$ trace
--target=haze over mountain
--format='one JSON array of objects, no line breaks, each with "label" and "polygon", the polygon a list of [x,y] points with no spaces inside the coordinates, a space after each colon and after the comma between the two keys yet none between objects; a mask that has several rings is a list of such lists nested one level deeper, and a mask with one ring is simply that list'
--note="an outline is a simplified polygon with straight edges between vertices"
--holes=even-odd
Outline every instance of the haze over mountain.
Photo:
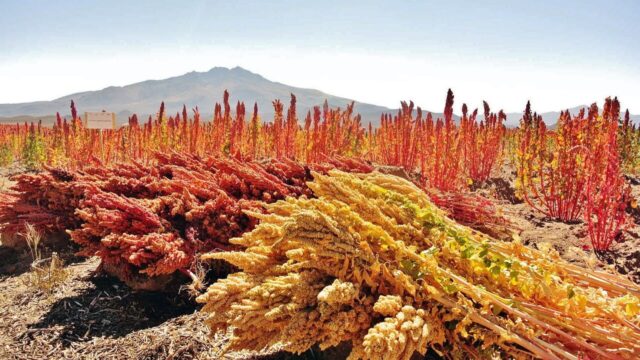
[{"label": "haze over mountain", "polygon": [[[324,93],[318,90],[295,87],[272,81],[240,67],[231,68],[215,67],[207,72],[190,72],[183,75],[160,80],[149,80],[124,86],[111,86],[101,90],[81,92],[65,96],[54,100],[12,104],[0,104],[0,122],[9,123],[37,121],[42,118],[44,124],[52,124],[55,119],[55,113],[59,112],[64,116],[68,116],[70,101],[74,100],[80,112],[105,110],[117,112],[119,124],[126,123],[128,116],[135,113],[143,118],[158,111],[160,103],[164,100],[167,114],[174,114],[182,109],[183,103],[189,109],[198,107],[205,121],[212,115],[215,102],[221,102],[224,89],[229,90],[232,107],[238,101],[244,101],[248,111],[252,110],[253,103],[257,102],[262,121],[270,121],[273,117],[272,100],[279,99],[287,106],[292,92],[296,97],[299,117],[303,118],[307,111],[327,100],[330,106],[344,108],[353,100]],[[380,116],[383,112],[396,114],[397,110],[381,106],[355,101],[355,112],[361,114],[364,126],[371,122],[375,127],[379,122]],[[542,113],[544,121],[550,126],[558,120],[559,111]],[[522,113],[507,113],[507,126],[517,126]],[[569,109],[572,114],[576,114],[583,105]],[[640,123],[640,115],[635,115],[631,118]],[[432,112],[435,118],[443,115],[439,112]],[[456,110],[462,104],[458,101],[456,105]]]},{"label": "haze over mountain", "polygon": [[[299,117],[303,117],[309,109],[322,104],[327,99],[330,106],[345,108],[352,100],[327,94],[318,90],[299,88],[271,81],[240,67],[231,68],[216,67],[207,72],[190,72],[183,75],[161,80],[149,80],[120,87],[112,86],[101,90],[76,93],[53,100],[14,104],[0,104],[0,116],[13,118],[4,121],[15,121],[25,116],[42,117],[57,113],[68,114],[70,101],[74,100],[80,112],[105,110],[116,112],[120,123],[126,122],[128,116],[133,113],[141,115],[155,114],[163,100],[168,114],[174,114],[182,109],[183,103],[189,109],[198,107],[203,116],[212,114],[215,102],[222,102],[223,91],[229,90],[232,107],[239,101],[244,101],[248,111],[252,111],[254,102],[258,103],[259,113],[264,121],[271,121],[273,114],[272,100],[279,99],[288,107],[291,92],[296,96]],[[385,107],[355,101],[355,110],[362,115],[363,123],[370,121],[377,123],[381,113],[395,111]]]}]

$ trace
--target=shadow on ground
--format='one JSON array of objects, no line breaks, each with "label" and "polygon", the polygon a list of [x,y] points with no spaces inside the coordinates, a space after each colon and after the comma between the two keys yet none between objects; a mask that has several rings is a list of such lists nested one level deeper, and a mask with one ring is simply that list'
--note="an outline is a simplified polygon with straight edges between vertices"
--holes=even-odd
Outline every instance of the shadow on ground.
[{"label": "shadow on ground", "polygon": [[100,277],[92,279],[93,286],[85,289],[78,295],[61,299],[54,303],[49,311],[36,323],[29,325],[29,330],[22,336],[33,337],[36,333],[49,331],[55,328],[59,340],[63,346],[68,346],[73,343],[87,341],[95,337],[119,338],[135,331],[157,326],[172,318],[193,312],[196,308],[193,303],[178,295],[168,296],[164,294],[141,292],[133,292],[127,287],[118,281],[111,278]]},{"label": "shadow on ground", "polygon": [[[322,351],[316,346],[312,349],[300,355],[296,355],[282,352],[274,354],[269,357],[260,358],[260,360],[345,360],[351,351],[351,347],[349,343],[342,343],[335,347]],[[440,360],[443,358],[430,348],[424,356],[417,353],[413,354],[410,360]]]},{"label": "shadow on ground", "polygon": [[4,277],[8,275],[18,275],[28,271],[31,262],[31,258],[25,255],[24,251],[20,251],[10,247],[0,245],[0,278]]},{"label": "shadow on ground", "polygon": [[[0,279],[10,276],[18,276],[30,270],[33,258],[28,247],[24,244],[19,246],[10,246],[0,245]],[[42,259],[46,259],[51,257],[52,253],[56,252],[65,265],[75,264],[85,259],[75,255],[78,250],[77,245],[71,242],[66,234],[59,234],[47,237],[39,247]]]}]

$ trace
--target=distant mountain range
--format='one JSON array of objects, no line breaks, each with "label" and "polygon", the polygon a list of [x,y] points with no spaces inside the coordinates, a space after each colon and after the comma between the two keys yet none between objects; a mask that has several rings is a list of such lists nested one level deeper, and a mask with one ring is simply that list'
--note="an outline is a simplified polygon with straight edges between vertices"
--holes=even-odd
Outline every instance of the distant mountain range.
[{"label": "distant mountain range", "polygon": [[[345,108],[352,100],[324,93],[318,90],[294,87],[268,80],[261,76],[240,67],[231,68],[216,67],[207,72],[192,72],[179,76],[161,80],[149,80],[120,87],[112,86],[101,90],[76,93],[53,100],[13,104],[0,104],[1,122],[15,122],[23,119],[29,121],[35,118],[51,121],[56,118],[49,117],[56,113],[69,114],[70,101],[74,100],[79,112],[104,110],[116,112],[120,123],[126,122],[128,116],[134,113],[143,118],[158,111],[160,103],[164,101],[167,114],[173,114],[182,110],[183,104],[189,109],[198,107],[203,117],[212,115],[215,102],[222,102],[223,91],[229,90],[232,107],[239,101],[244,101],[248,111],[252,111],[254,102],[258,103],[259,113],[264,121],[271,121],[273,114],[272,100],[280,99],[287,107],[292,93],[296,96],[299,117],[303,117],[307,111],[327,100],[330,106]],[[377,123],[382,113],[396,111],[385,107],[355,101],[355,109],[362,117],[365,124],[369,121]]]},{"label": "distant mountain range", "polygon": [[[118,113],[118,123],[126,123],[128,116],[135,113],[144,118],[158,111],[160,103],[164,101],[167,114],[174,114],[182,109],[183,103],[189,109],[198,107],[204,119],[211,117],[215,102],[221,102],[224,89],[229,90],[232,107],[238,101],[243,101],[249,111],[256,101],[263,121],[270,121],[273,116],[272,100],[279,99],[287,106],[292,92],[296,97],[299,117],[303,117],[307,111],[327,100],[330,106],[344,108],[353,100],[324,93],[318,90],[295,87],[272,81],[240,67],[231,68],[215,67],[207,72],[190,72],[180,76],[159,80],[149,80],[120,87],[112,86],[101,90],[76,93],[50,101],[42,101],[12,104],[0,104],[0,123],[11,123],[42,120],[44,124],[53,124],[56,111],[68,117],[70,101],[74,100],[80,112],[105,110]],[[374,125],[378,125],[381,113],[396,113],[397,109],[355,101],[355,111],[361,114],[364,126],[370,122]],[[507,126],[517,126],[522,113],[507,113]],[[557,121],[560,112],[541,113],[545,122],[550,125]],[[571,113],[577,113],[582,106],[569,109]],[[634,120],[640,123],[640,115],[633,115]],[[443,115],[432,112],[435,118]]]}]

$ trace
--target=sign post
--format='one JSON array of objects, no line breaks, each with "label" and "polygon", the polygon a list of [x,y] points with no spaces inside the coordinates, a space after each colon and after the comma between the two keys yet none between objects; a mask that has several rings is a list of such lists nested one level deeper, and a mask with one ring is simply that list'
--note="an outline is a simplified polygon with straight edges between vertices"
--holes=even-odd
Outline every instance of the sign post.
[{"label": "sign post", "polygon": [[115,113],[102,111],[103,112],[85,112],[85,119],[84,124],[87,129],[99,129],[99,139],[101,151],[101,160],[104,164],[104,150],[102,130],[107,129],[115,130],[116,126],[116,117]]}]

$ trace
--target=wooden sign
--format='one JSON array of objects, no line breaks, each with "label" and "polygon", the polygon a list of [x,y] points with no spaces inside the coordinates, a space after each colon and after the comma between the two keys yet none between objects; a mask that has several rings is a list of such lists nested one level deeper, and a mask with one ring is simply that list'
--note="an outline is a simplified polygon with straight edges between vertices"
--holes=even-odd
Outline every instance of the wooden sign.
[{"label": "wooden sign", "polygon": [[116,117],[115,113],[111,112],[85,112],[85,116],[84,123],[86,128],[91,129],[116,129]]}]

